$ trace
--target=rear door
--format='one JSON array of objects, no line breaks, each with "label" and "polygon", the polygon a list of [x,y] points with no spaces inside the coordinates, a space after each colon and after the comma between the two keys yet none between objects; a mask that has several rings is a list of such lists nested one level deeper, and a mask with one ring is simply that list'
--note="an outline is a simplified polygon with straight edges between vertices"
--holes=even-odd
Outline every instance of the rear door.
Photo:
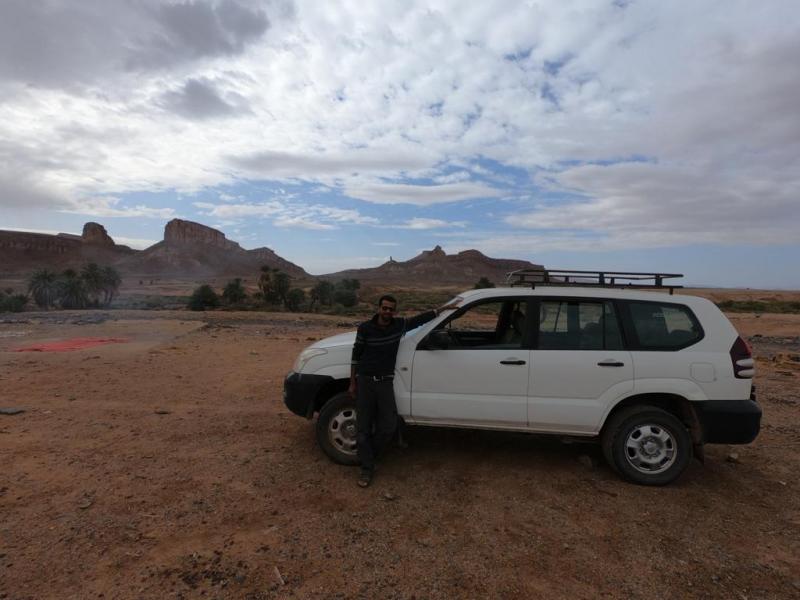
[{"label": "rear door", "polygon": [[[415,422],[435,422],[470,425],[509,427],[527,425],[527,398],[530,358],[529,340],[530,330],[529,309],[527,299],[518,297],[494,298],[466,306],[444,321],[420,344],[414,354],[412,372],[411,415]],[[438,335],[439,343],[433,344],[430,339]]]},{"label": "rear door", "polygon": [[529,380],[528,421],[530,427],[536,430],[580,434],[596,433],[608,406],[632,391],[634,386],[634,372],[631,354],[625,349],[619,317],[613,300],[553,297],[540,299],[535,308],[536,317],[534,347],[531,353],[531,364]]}]

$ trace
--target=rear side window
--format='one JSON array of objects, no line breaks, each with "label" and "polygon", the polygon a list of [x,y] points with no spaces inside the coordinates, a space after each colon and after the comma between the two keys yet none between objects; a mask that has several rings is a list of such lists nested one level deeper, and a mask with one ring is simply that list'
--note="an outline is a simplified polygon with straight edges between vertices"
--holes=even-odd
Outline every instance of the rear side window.
[{"label": "rear side window", "polygon": [[640,349],[679,349],[693,344],[702,339],[703,333],[698,321],[689,308],[681,305],[650,302],[629,302],[628,305],[634,330],[638,340]]},{"label": "rear side window", "polygon": [[612,303],[607,301],[542,300],[540,304],[538,344],[538,349],[545,350],[617,350],[623,347],[619,324]]}]

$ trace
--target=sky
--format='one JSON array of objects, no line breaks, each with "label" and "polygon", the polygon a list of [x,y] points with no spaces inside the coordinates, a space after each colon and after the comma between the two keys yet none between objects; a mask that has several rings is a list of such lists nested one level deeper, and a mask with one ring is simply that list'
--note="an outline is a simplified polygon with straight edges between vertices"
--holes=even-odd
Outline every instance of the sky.
[{"label": "sky", "polygon": [[165,223],[176,217],[216,227],[245,248],[268,247],[314,274],[379,265],[390,258],[406,260],[439,244],[448,253],[475,248],[492,257],[524,259],[553,268],[684,273],[686,285],[800,289],[800,21],[794,1],[755,2],[738,0],[470,2],[457,1],[165,0],[1,0],[0,5],[0,229],[79,233],[86,221],[101,222],[116,241],[141,249],[161,240]]}]

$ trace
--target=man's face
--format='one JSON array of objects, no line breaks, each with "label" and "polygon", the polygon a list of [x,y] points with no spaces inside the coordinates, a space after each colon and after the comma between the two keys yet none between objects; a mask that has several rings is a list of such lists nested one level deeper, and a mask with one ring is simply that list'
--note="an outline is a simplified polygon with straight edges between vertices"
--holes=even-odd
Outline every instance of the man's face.
[{"label": "man's face", "polygon": [[393,317],[395,313],[396,309],[396,304],[386,300],[384,300],[380,303],[379,310],[379,318],[381,322],[386,323],[390,321]]}]

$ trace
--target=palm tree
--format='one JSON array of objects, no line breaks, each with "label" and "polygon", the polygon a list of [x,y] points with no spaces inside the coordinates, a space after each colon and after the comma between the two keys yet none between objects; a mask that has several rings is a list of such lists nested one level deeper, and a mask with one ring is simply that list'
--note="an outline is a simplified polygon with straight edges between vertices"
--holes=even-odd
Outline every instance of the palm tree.
[{"label": "palm tree", "polygon": [[47,309],[55,305],[59,292],[59,287],[58,276],[55,272],[44,269],[39,269],[32,274],[28,282],[28,290],[32,295],[35,302],[40,308]]},{"label": "palm tree", "polygon": [[117,270],[110,266],[108,266],[101,269],[104,298],[104,305],[106,306],[110,305],[114,297],[116,296],[122,281],[121,277]]},{"label": "palm tree", "polygon": [[85,308],[89,301],[88,296],[84,282],[73,269],[67,269],[62,274],[59,280],[59,295],[61,307],[69,309],[80,308]]},{"label": "palm tree", "polygon": [[99,305],[99,299],[104,290],[103,271],[97,263],[89,263],[83,269],[80,276],[83,282],[86,293],[88,296],[88,304],[95,307]]}]

